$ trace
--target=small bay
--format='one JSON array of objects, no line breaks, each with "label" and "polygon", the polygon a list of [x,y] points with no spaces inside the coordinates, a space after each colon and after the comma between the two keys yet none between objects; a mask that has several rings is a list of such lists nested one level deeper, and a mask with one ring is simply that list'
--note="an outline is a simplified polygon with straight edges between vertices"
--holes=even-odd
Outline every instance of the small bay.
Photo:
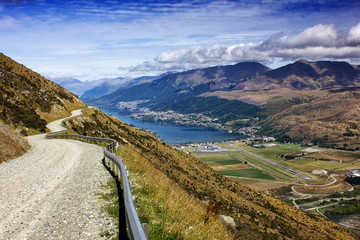
[{"label": "small bay", "polygon": [[101,110],[110,115],[118,118],[126,124],[148,129],[155,131],[158,134],[156,135],[159,139],[171,144],[181,143],[196,142],[217,142],[231,140],[239,139],[243,139],[245,135],[239,134],[229,133],[225,131],[221,131],[209,128],[193,126],[175,125],[165,123],[157,122],[144,121],[130,118],[130,117],[124,114],[121,114],[115,109],[100,108]]}]

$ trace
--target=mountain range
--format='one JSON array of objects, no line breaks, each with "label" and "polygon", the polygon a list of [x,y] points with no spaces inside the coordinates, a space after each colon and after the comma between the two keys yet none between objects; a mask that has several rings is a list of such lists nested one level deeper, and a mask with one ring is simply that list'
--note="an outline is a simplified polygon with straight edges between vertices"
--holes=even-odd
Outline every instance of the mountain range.
[{"label": "mountain range", "polygon": [[81,81],[77,79],[70,77],[59,77],[51,78],[50,80],[60,85],[75,94],[82,97],[84,99],[90,99],[106,95],[118,89],[123,88],[129,87],[140,84],[144,83],[149,82],[162,77],[163,75],[157,76],[144,76],[136,78],[132,78],[128,77],[128,78],[123,77],[111,78],[105,78],[92,81]]},{"label": "mountain range", "polygon": [[[115,90],[108,94],[89,100],[84,99],[87,103],[109,108],[116,108],[119,102],[144,100],[141,106],[157,111],[162,110],[173,110],[184,113],[189,113],[189,109],[196,113],[200,112],[211,117],[211,109],[203,109],[204,105],[212,105],[214,109],[226,108],[224,112],[232,113],[238,112],[237,108],[244,103],[257,106],[255,115],[259,115],[258,107],[262,109],[262,117],[256,116],[250,112],[246,114],[235,114],[229,119],[224,115],[218,116],[224,124],[231,125],[234,120],[251,119],[253,124],[261,126],[260,134],[270,134],[280,138],[306,142],[320,143],[328,146],[332,145],[338,147],[344,145],[358,147],[355,140],[358,135],[358,113],[354,110],[359,108],[360,67],[346,62],[337,62],[325,61],[311,62],[300,60],[276,69],[271,69],[257,62],[244,62],[233,65],[213,67],[169,74],[150,82],[122,88]],[[209,97],[215,97],[231,101],[238,101],[238,104],[226,104]],[[191,105],[199,102],[202,102],[202,106]],[[197,101],[191,98],[195,97],[204,99]],[[338,123],[337,128],[333,128]]]}]

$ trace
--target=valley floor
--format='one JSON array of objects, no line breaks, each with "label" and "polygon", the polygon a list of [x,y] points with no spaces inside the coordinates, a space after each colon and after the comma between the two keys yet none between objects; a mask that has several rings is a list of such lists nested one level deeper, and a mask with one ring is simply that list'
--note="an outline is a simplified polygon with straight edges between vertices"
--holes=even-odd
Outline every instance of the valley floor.
[{"label": "valley floor", "polygon": [[[18,158],[0,165],[0,234],[2,239],[99,239],[102,230],[106,227],[112,227],[111,219],[101,212],[101,202],[96,195],[101,191],[102,180],[107,181],[110,176],[103,167],[101,162],[102,154],[102,149],[98,146],[70,140],[46,140],[44,135],[37,135],[26,138],[32,146],[30,151]],[[50,124],[48,129],[61,131],[60,120]]]},{"label": "valley floor", "polygon": [[[282,200],[295,207],[313,214],[332,219],[348,228],[359,230],[360,188],[352,186],[344,181],[346,175],[353,171],[358,172],[360,155],[360,151],[347,151],[313,147],[309,147],[293,144],[281,144],[277,143],[250,145],[238,142],[225,142],[223,143],[216,143],[189,144],[177,147],[182,150],[188,152],[210,166],[215,170],[229,178],[261,191],[264,191]],[[307,176],[313,180],[307,181],[300,176]],[[285,171],[281,166],[293,171]],[[271,159],[263,162],[264,158]]]}]

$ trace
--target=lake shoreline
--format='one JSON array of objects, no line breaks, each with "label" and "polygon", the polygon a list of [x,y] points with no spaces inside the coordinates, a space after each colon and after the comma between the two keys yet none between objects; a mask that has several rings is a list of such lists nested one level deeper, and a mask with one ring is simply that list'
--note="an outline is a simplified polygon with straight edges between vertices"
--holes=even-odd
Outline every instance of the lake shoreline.
[{"label": "lake shoreline", "polygon": [[245,139],[247,137],[243,134],[231,133],[228,132],[200,126],[172,125],[168,123],[144,121],[136,119],[131,118],[126,114],[119,113],[117,109],[99,108],[101,110],[110,115],[118,118],[125,123],[131,126],[134,126],[141,129],[148,129],[148,132],[155,132],[157,137],[161,140],[166,142],[169,144],[187,143],[212,142],[217,142],[235,140]]}]

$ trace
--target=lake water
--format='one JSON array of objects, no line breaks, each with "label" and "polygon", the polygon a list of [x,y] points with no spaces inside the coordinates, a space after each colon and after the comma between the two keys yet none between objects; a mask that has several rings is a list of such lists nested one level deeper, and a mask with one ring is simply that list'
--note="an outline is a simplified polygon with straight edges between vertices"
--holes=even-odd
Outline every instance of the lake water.
[{"label": "lake water", "polygon": [[221,131],[203,127],[188,126],[178,125],[174,125],[163,123],[144,121],[133,119],[128,116],[123,114],[119,114],[116,109],[99,108],[106,113],[110,115],[118,118],[125,123],[129,125],[131,124],[135,126],[149,129],[157,132],[157,137],[162,140],[170,144],[182,143],[195,142],[216,142],[229,140],[242,139],[244,138],[244,135],[239,134],[229,133],[225,131]]}]

